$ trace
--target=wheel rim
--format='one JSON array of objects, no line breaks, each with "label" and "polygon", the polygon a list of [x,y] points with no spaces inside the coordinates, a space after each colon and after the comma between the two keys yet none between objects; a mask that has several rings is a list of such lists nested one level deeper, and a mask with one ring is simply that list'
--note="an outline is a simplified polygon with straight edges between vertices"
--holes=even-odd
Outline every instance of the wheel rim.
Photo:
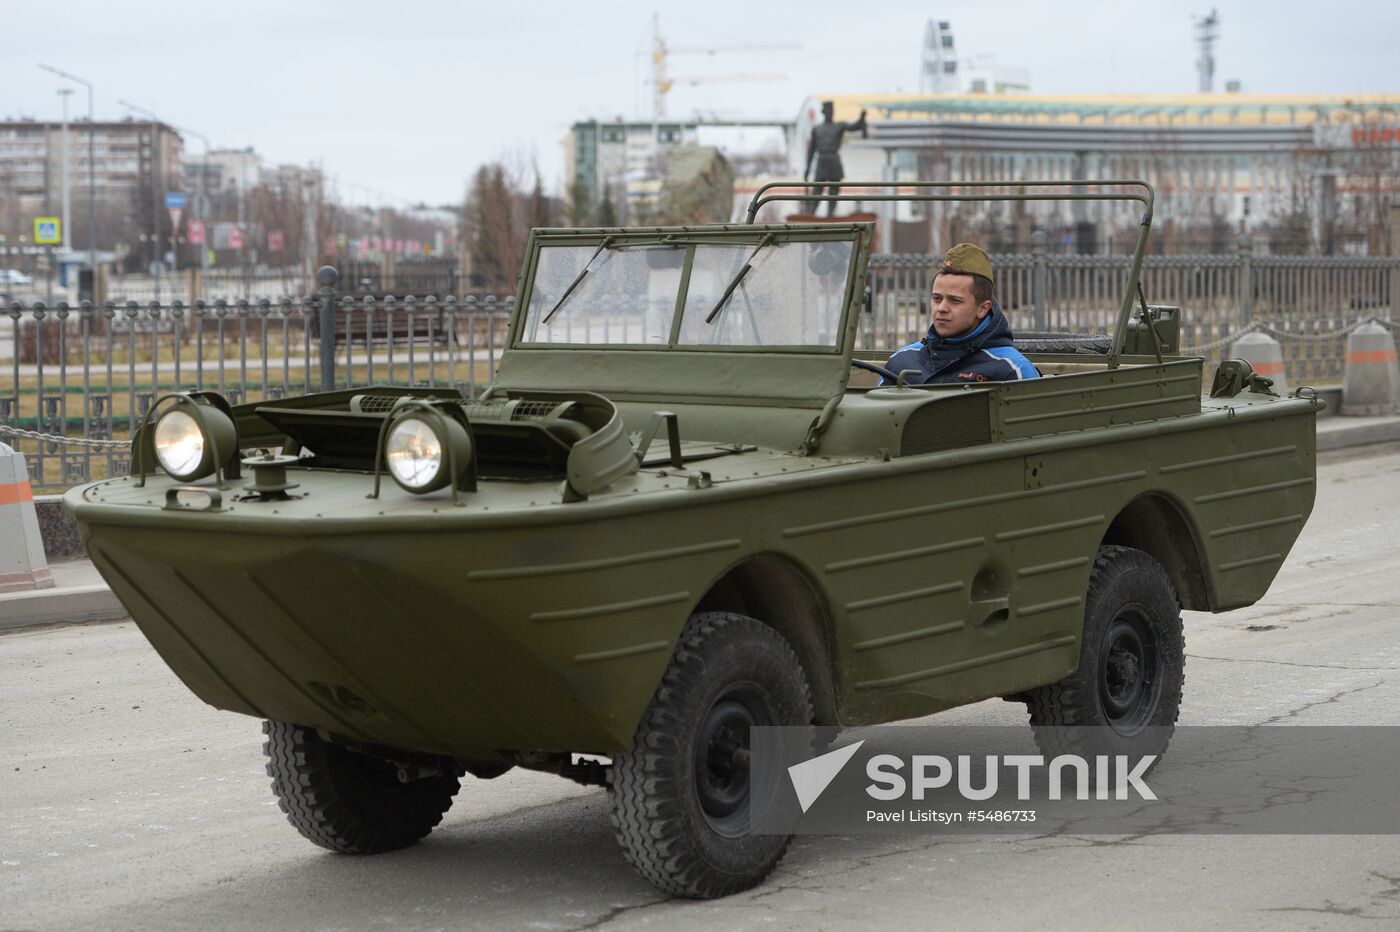
[{"label": "wheel rim", "polygon": [[750,727],[770,723],[771,716],[765,715],[758,697],[740,690],[731,690],[719,698],[710,708],[701,724],[695,745],[694,776],[697,796],[706,821],[713,830],[724,837],[737,837],[747,833],[749,817],[750,781]]},{"label": "wheel rim", "polygon": [[1134,734],[1150,724],[1158,704],[1162,674],[1162,659],[1148,618],[1139,608],[1131,607],[1119,613],[1105,632],[1100,654],[1099,687],[1100,699],[1108,724],[1120,734]]}]

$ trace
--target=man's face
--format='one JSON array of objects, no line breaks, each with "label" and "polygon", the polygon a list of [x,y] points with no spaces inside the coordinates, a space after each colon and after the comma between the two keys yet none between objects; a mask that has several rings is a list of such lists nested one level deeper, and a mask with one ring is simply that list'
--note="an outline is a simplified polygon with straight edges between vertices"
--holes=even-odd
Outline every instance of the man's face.
[{"label": "man's face", "polygon": [[931,294],[932,323],[936,333],[943,338],[958,337],[973,329],[990,312],[991,302],[987,301],[979,305],[973,295],[973,277],[968,275],[941,274],[935,277]]}]

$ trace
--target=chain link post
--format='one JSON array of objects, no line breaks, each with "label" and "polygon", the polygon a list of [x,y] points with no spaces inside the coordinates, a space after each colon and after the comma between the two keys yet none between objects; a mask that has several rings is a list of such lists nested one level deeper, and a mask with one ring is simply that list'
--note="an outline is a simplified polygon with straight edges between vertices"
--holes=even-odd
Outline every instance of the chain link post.
[{"label": "chain link post", "polygon": [[1047,235],[1043,230],[1037,229],[1031,234],[1031,247],[1033,260],[1032,275],[1032,296],[1034,329],[1043,332],[1048,330],[1048,262]]},{"label": "chain link post", "polygon": [[1251,235],[1242,232],[1237,239],[1237,250],[1239,265],[1239,276],[1238,281],[1241,321],[1244,326],[1249,326],[1253,320],[1254,290],[1252,260],[1253,245]]},{"label": "chain link post", "polygon": [[336,285],[339,279],[339,273],[333,266],[323,266],[317,272],[317,281],[319,285],[320,311],[319,321],[320,325],[320,391],[334,391],[336,387],[336,360],[335,355],[336,333],[335,319],[336,297]]},{"label": "chain link post", "polygon": [[1388,318],[1393,321],[1400,321],[1400,202],[1392,202],[1390,209],[1390,246],[1389,253],[1396,261],[1391,265],[1389,275]]}]

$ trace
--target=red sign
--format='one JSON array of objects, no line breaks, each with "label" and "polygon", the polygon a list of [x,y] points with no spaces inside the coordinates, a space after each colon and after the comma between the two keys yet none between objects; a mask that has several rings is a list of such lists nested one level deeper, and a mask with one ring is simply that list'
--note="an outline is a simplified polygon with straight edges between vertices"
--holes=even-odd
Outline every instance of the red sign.
[{"label": "red sign", "polygon": [[280,230],[269,230],[267,237],[267,247],[269,252],[282,252],[284,244],[284,231]]},{"label": "red sign", "polygon": [[228,247],[231,249],[242,249],[244,245],[244,239],[243,232],[239,227],[231,226],[228,232]]},{"label": "red sign", "polygon": [[1376,145],[1400,143],[1400,128],[1389,126],[1383,127],[1356,127],[1352,129],[1352,142],[1356,145],[1369,144]]},{"label": "red sign", "polygon": [[205,229],[203,221],[191,219],[188,224],[188,239],[190,243],[199,245],[205,243]]}]

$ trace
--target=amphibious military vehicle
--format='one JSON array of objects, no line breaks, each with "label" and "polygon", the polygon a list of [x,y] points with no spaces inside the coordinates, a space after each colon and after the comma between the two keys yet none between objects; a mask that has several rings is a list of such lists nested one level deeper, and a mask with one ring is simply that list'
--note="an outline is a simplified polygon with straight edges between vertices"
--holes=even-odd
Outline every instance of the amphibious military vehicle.
[{"label": "amphibious military vehicle", "polygon": [[[759,207],[790,195],[762,189],[745,223],[687,228],[536,230],[530,237],[508,344],[489,390],[472,400],[442,389],[367,388],[233,407],[211,392],[161,398],[134,441],[132,476],[87,484],[66,495],[93,560],[163,658],[198,697],[219,708],[265,719],[267,766],[287,817],[311,841],[338,852],[375,853],[415,843],[438,823],[466,774],[485,779],[524,766],[607,787],[622,849],[647,880],[676,895],[716,897],[756,884],[776,865],[788,839],[749,833],[748,728],[766,724],[864,724],[916,717],[995,696],[1024,701],[1045,744],[1079,724],[1121,751],[1157,752],[1177,713],[1183,682],[1182,608],[1219,613],[1260,599],[1299,534],[1314,501],[1316,401],[1305,391],[1281,398],[1242,361],[1226,362],[1205,395],[1201,359],[1177,354],[1175,309],[1146,306],[1136,290],[1151,211],[1149,187],[1108,181],[1087,199],[1134,198],[1144,207],[1142,234],[1106,353],[1031,354],[1043,378],[1003,383],[916,386],[856,349],[872,229],[863,223],[756,224]],[[1064,187],[1030,184],[1033,193],[976,195],[1006,200],[1064,196]],[[951,201],[970,197],[930,183],[913,196]]]}]

